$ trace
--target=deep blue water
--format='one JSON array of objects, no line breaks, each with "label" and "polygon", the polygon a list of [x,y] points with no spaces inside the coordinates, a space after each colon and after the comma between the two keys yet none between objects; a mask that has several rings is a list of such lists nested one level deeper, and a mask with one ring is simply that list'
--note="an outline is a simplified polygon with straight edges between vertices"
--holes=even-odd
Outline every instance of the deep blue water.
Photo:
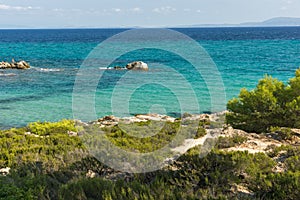
[{"label": "deep blue water", "polygon": [[[81,76],[79,69],[92,50],[100,43],[114,35],[127,30],[124,29],[73,29],[68,30],[0,30],[0,60],[9,61],[13,58],[17,60],[24,60],[29,62],[34,68],[25,71],[7,70],[0,72],[0,129],[24,125],[33,121],[57,121],[63,118],[73,118],[72,101],[72,95],[76,77]],[[141,60],[149,64],[150,72],[138,72],[128,73],[124,71],[102,70],[107,66],[97,66],[89,71],[89,74],[97,74],[100,70],[103,75],[95,91],[95,109],[98,117],[110,114],[125,116],[132,114],[154,112],[165,114],[172,114],[181,113],[179,97],[189,104],[191,96],[187,86],[180,82],[180,77],[173,73],[172,68],[182,76],[191,87],[196,96],[200,109],[196,110],[191,106],[186,109],[190,112],[199,112],[220,111],[225,109],[225,105],[212,105],[209,91],[203,77],[199,76],[190,64],[179,56],[170,52],[154,49],[142,49],[129,52],[117,58],[110,66],[119,65],[123,66],[132,61]],[[227,100],[237,96],[242,86],[252,90],[259,79],[268,74],[287,82],[294,74],[295,70],[300,67],[300,27],[276,28],[197,28],[175,29],[197,41],[208,53],[215,63],[223,81]],[[185,48],[185,44],[180,41],[168,41],[180,44],[178,48]],[[85,95],[90,96],[83,91],[82,101],[84,108]],[[12,73],[16,76],[4,76],[3,74]],[[104,59],[105,55],[99,55],[99,59]],[[147,80],[154,84],[143,84]]]}]

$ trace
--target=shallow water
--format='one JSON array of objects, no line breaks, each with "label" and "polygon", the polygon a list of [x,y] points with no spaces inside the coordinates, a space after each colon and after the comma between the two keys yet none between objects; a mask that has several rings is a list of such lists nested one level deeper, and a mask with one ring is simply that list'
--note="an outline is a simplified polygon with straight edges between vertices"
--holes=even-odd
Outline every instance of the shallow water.
[{"label": "shallow water", "polygon": [[[121,29],[83,29],[79,30],[0,30],[0,60],[9,61],[13,59],[27,61],[34,67],[28,70],[0,70],[0,128],[19,127],[33,121],[57,121],[63,118],[73,118],[72,103],[72,94],[76,76],[83,76],[87,74],[78,74],[80,66],[93,49],[104,40],[125,30]],[[182,112],[181,106],[185,107],[184,111],[195,112],[201,112],[220,111],[225,109],[225,105],[211,105],[210,93],[205,82],[190,64],[175,54],[155,49],[141,49],[123,55],[115,60],[110,66],[119,65],[123,66],[132,61],[141,60],[149,64],[150,72],[133,72],[109,70],[103,70],[108,66],[98,66],[89,71],[88,74],[103,74],[95,92],[95,110],[98,117],[110,114],[125,116],[132,114],[153,112],[174,115]],[[296,27],[292,28],[218,28],[196,29],[175,29],[189,36],[201,44],[213,59],[222,77],[225,89],[227,101],[237,95],[242,87],[250,89],[254,88],[258,80],[267,73],[286,82],[294,75],[294,71],[300,66],[300,28]],[[180,81],[182,77],[190,85],[195,95],[200,109],[196,109],[191,102],[191,90],[187,90],[187,86]],[[85,94],[83,90],[83,106],[84,108]],[[174,69],[178,74],[174,73]]]}]

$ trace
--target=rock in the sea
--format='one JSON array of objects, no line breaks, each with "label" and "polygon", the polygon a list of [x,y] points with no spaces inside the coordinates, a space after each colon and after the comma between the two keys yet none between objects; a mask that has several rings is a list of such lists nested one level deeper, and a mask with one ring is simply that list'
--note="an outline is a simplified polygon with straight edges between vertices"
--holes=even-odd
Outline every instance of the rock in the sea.
[{"label": "rock in the sea", "polygon": [[112,69],[119,70],[125,70],[126,68],[120,66],[116,66]]},{"label": "rock in the sea", "polygon": [[23,61],[18,62],[16,63],[17,69],[26,69],[30,68],[30,66],[27,62]]},{"label": "rock in the sea", "polygon": [[141,70],[148,71],[148,69],[149,69],[147,64],[141,61],[136,61],[131,63],[130,63],[126,65],[126,68],[129,70]]},{"label": "rock in the sea", "polygon": [[15,62],[14,58],[11,63],[2,61],[1,63],[0,61],[0,69],[29,69],[30,67],[29,63],[28,63],[24,61]]}]

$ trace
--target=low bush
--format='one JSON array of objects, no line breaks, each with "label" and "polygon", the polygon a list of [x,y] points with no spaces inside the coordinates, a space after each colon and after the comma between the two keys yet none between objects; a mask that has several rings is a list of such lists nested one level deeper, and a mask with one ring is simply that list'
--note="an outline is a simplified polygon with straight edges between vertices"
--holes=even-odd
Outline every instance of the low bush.
[{"label": "low bush", "polygon": [[285,127],[300,128],[300,68],[296,72],[295,77],[289,80],[289,84],[287,85],[280,81],[269,76],[265,76],[265,78],[259,81],[258,85],[254,90],[250,91],[246,89],[242,89],[238,98],[234,98],[228,102],[227,107],[230,112],[226,115],[226,122],[235,128],[244,130],[248,132],[253,132],[257,133],[266,132],[272,127]]}]

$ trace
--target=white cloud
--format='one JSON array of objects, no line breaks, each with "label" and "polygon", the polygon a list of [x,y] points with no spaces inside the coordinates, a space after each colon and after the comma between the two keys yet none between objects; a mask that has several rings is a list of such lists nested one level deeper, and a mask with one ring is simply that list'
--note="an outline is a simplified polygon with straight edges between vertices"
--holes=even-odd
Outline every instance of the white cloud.
[{"label": "white cloud", "polygon": [[294,2],[293,0],[282,0],[282,6],[280,8],[280,10],[286,11],[284,10],[289,10]]},{"label": "white cloud", "polygon": [[293,3],[293,1],[291,0],[285,0],[285,3],[289,5]]},{"label": "white cloud", "polygon": [[114,8],[113,11],[116,12],[121,12],[121,9],[119,8]]},{"label": "white cloud", "polygon": [[166,13],[175,12],[176,10],[177,9],[170,6],[164,6],[166,7],[155,8],[154,7],[153,12],[160,13]]},{"label": "white cloud", "polygon": [[10,10],[21,11],[32,10],[36,9],[40,9],[40,7],[36,7],[28,6],[24,7],[20,6],[13,6],[2,4],[0,4],[0,10]]},{"label": "white cloud", "polygon": [[114,12],[120,13],[123,12],[121,13],[130,12],[128,13],[133,12],[137,13],[142,11],[142,9],[138,7],[135,7],[133,8],[126,9],[114,8],[111,10]]},{"label": "white cloud", "polygon": [[9,10],[10,8],[10,6],[2,4],[0,4],[0,10]]},{"label": "white cloud", "polygon": [[116,13],[121,15],[126,14],[128,15],[133,14],[141,14],[143,10],[143,9],[139,7],[136,7],[125,9],[120,8],[116,7],[118,8],[100,9],[90,9],[86,10],[74,8],[65,9],[61,8],[57,8],[51,9],[51,12],[60,13],[70,13],[79,12],[84,13],[90,15],[104,15],[106,16],[115,15]]},{"label": "white cloud", "polygon": [[99,10],[95,11],[99,14],[100,13],[107,15],[111,15],[115,13],[125,14],[136,13],[141,13],[143,10],[142,9],[138,7],[133,7],[135,8],[131,8],[125,9],[117,8],[107,9]]},{"label": "white cloud", "polygon": [[285,10],[289,9],[285,6],[284,6],[279,9],[283,10]]},{"label": "white cloud", "polygon": [[64,9],[60,8],[54,8],[56,9],[52,9],[52,11],[57,12],[61,12],[66,11]]},{"label": "white cloud", "polygon": [[141,8],[137,7],[130,9],[129,11],[137,12],[141,12],[143,10]]}]

